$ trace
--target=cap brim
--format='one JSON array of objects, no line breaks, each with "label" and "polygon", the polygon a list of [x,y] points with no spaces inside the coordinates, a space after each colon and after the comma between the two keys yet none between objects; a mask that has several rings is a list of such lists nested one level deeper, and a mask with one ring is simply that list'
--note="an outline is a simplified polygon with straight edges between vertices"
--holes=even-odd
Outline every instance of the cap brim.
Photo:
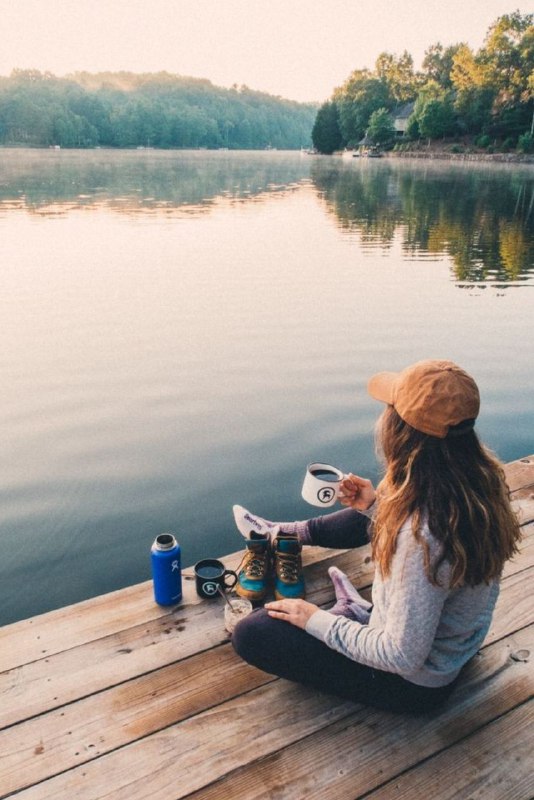
[{"label": "cap brim", "polygon": [[391,372],[381,372],[371,377],[368,383],[368,392],[370,396],[377,400],[388,404],[393,405],[395,397],[395,391],[399,373]]}]

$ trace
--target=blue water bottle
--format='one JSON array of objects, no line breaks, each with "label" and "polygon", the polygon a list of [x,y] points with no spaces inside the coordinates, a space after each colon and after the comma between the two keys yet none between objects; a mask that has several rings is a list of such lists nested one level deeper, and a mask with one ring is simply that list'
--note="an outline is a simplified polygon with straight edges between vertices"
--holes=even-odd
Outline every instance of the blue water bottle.
[{"label": "blue water bottle", "polygon": [[151,561],[155,601],[161,605],[172,605],[181,601],[182,597],[181,570],[181,553],[179,544],[172,533],[164,533],[157,536],[151,548]]}]

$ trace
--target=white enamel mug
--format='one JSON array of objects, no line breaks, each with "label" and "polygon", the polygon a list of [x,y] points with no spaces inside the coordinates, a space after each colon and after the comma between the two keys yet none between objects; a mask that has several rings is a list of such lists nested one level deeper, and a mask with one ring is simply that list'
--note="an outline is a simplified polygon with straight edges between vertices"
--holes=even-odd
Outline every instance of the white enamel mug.
[{"label": "white enamel mug", "polygon": [[304,500],[313,506],[322,507],[328,507],[334,505],[338,498],[339,489],[342,481],[345,476],[341,470],[334,466],[320,462],[313,462],[307,466],[306,473],[301,493]]}]

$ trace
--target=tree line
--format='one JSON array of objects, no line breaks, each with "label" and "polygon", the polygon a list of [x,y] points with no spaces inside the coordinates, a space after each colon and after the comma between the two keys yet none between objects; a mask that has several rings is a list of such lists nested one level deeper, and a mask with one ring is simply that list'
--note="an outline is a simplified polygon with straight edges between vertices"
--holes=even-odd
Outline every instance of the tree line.
[{"label": "tree line", "polygon": [[78,73],[62,78],[35,70],[14,70],[9,77],[0,77],[0,144],[44,147],[55,146],[80,148],[101,147],[208,148],[248,149],[294,149],[309,146],[311,130],[317,110],[317,105],[298,103],[235,85],[230,89],[219,88],[207,80],[188,78],[163,72],[154,74],[112,73]]},{"label": "tree line", "polygon": [[482,46],[476,53],[464,42],[445,47],[439,42],[426,49],[421,71],[415,71],[412,57],[406,50],[399,56],[384,52],[377,57],[374,70],[356,69],[348,78],[318,110],[312,133],[313,145],[322,153],[330,153],[344,147],[356,147],[367,135],[367,140],[378,145],[391,144],[395,136],[394,119],[403,113],[407,116],[405,136],[409,139],[435,140],[450,137],[467,137],[483,147],[517,148],[527,152],[534,150],[534,15],[516,12],[499,17],[489,28]]}]

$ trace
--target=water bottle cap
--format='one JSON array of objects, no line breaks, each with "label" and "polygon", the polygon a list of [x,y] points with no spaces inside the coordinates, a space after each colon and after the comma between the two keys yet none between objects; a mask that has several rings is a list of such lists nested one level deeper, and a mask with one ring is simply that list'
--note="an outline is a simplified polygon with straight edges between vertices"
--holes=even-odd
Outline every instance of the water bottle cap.
[{"label": "water bottle cap", "polygon": [[164,533],[157,536],[155,541],[155,545],[156,549],[161,550],[169,550],[176,546],[177,542],[173,534],[169,533]]}]

